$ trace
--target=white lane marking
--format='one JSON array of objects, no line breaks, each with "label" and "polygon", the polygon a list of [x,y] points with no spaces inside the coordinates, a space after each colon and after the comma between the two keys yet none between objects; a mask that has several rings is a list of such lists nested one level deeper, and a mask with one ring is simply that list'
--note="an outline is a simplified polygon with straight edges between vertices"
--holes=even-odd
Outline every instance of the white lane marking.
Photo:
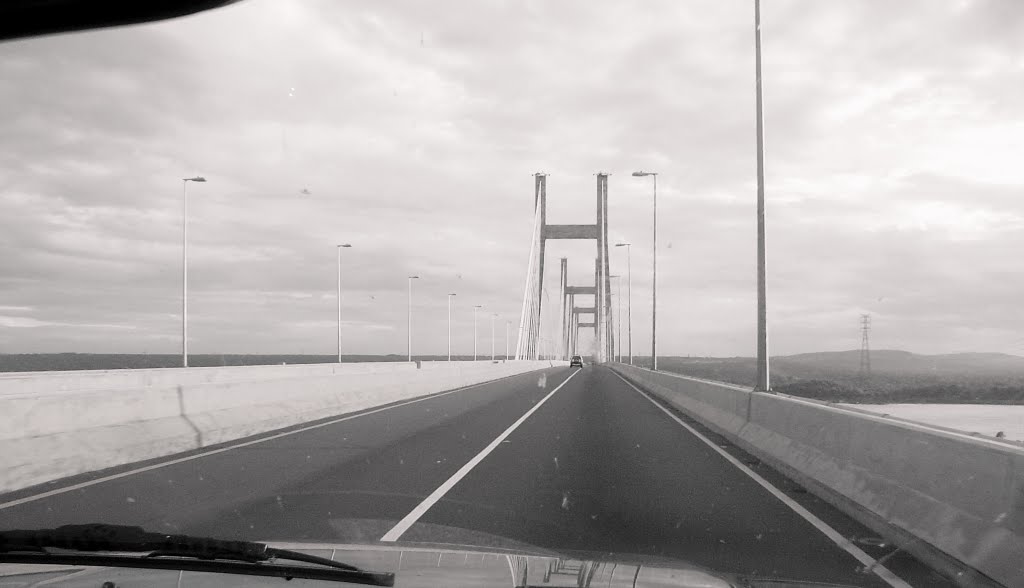
[{"label": "white lane marking", "polygon": [[396,408],[441,397],[505,380],[521,375],[529,375],[530,371],[523,374],[518,374],[467,386],[382,407],[355,414],[261,438],[195,454],[99,478],[1,503],[0,510],[46,498],[117,479],[233,450],[296,434]]},{"label": "white lane marking", "polygon": [[497,447],[517,428],[524,422],[579,372],[579,370],[573,372],[562,382],[517,420],[480,452],[428,496],[379,540],[383,542],[392,542],[396,541],[454,486]]},{"label": "white lane marking", "polygon": [[812,525],[838,546],[844,550],[894,588],[912,588],[910,585],[856,546],[852,542],[819,518],[778,489],[758,474],[668,410],[622,376],[613,370],[616,376],[667,415],[737,468],[746,474],[761,486]]}]

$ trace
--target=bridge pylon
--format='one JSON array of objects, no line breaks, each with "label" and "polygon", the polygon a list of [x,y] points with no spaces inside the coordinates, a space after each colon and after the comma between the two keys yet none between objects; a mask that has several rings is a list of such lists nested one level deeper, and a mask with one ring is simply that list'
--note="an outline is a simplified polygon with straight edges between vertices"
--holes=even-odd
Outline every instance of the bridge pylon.
[{"label": "bridge pylon", "polygon": [[[578,353],[578,333],[580,328],[594,328],[595,360],[603,363],[611,358],[614,347],[614,332],[611,326],[611,286],[609,272],[608,219],[608,174],[597,173],[596,210],[596,222],[592,224],[548,224],[546,214],[546,174],[534,174],[535,198],[534,222],[515,359],[538,359],[544,295],[544,273],[546,244],[548,240],[594,240],[596,245],[593,286],[572,286],[568,285],[567,258],[561,258],[559,288],[559,310],[560,344],[556,349],[563,359]],[[593,322],[579,322],[575,298],[580,295],[594,296]]]}]

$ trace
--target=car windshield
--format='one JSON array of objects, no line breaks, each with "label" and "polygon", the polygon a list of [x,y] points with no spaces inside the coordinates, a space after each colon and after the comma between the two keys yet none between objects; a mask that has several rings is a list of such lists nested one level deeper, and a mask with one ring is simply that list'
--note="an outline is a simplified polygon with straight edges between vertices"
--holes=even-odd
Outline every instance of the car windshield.
[{"label": "car windshield", "polygon": [[[862,586],[1024,585],[1024,325],[1020,311],[1024,234],[1024,4],[998,0],[645,2],[244,0],[191,4],[153,21],[62,32],[64,7],[31,18],[0,9],[0,113],[0,532],[96,523],[142,527],[146,531],[314,548],[418,546],[685,566],[729,575]],[[0,577],[10,551],[0,537]]]}]

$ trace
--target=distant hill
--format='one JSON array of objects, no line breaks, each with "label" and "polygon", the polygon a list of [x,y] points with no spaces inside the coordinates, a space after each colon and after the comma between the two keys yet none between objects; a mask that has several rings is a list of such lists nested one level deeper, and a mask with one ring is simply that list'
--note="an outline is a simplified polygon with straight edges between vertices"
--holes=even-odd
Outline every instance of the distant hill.
[{"label": "distant hill", "polygon": [[[1024,357],[998,353],[966,353],[935,355],[923,355],[897,350],[871,351],[871,373],[865,378],[860,372],[860,351],[822,352],[773,357],[771,365],[772,390],[793,395],[839,402],[875,403],[879,404],[900,402],[1024,404]],[[659,368],[688,375],[748,386],[755,384],[756,359],[748,357],[726,358],[695,358],[668,357],[659,359]]]},{"label": "distant hill", "polygon": [[[872,374],[922,374],[951,374],[1024,375],[1024,357],[998,353],[966,353],[931,355],[923,355],[897,350],[872,350],[870,354]],[[778,367],[796,367],[833,372],[859,372],[860,362],[860,350],[808,353],[772,358]]]}]

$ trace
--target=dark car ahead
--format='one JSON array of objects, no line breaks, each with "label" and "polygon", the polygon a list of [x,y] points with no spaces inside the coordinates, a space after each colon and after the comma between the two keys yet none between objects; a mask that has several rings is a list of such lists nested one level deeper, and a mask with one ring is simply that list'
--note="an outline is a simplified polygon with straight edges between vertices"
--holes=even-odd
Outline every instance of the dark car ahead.
[{"label": "dark car ahead", "polygon": [[578,355],[575,355],[571,357],[570,363],[570,367],[576,367],[583,368],[583,362],[582,357]]}]

